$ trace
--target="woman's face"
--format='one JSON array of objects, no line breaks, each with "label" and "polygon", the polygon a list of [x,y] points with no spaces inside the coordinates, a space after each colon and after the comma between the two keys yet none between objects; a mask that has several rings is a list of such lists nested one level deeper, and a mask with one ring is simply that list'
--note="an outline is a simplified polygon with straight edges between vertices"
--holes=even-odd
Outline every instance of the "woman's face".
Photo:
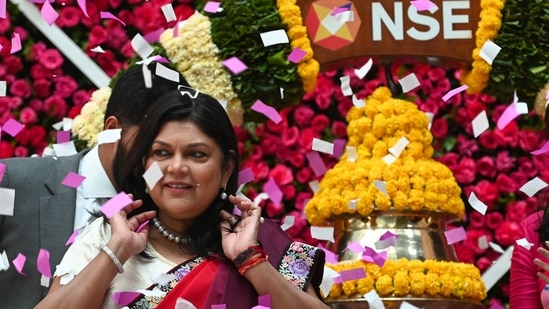
[{"label": "woman's face", "polygon": [[146,170],[156,161],[164,175],[150,191],[150,196],[158,207],[163,221],[180,220],[191,221],[206,210],[226,184],[234,167],[224,168],[222,152],[218,145],[198,128],[194,123],[187,121],[169,121],[162,127],[154,141],[145,162]]}]

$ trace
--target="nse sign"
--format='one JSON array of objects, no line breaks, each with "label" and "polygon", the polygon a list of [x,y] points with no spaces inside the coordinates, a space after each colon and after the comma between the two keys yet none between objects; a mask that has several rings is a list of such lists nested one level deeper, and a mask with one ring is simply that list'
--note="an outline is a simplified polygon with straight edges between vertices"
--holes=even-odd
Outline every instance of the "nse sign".
[{"label": "nse sign", "polygon": [[430,0],[436,5],[422,12],[408,0],[399,1],[391,0],[363,0],[355,1],[333,0],[298,0],[315,55],[324,70],[340,67],[345,64],[356,65],[357,58],[367,58],[371,57],[381,60],[405,59],[411,61],[431,61],[457,66],[467,66],[472,60],[472,52],[475,47],[475,34],[480,17],[480,0]]}]

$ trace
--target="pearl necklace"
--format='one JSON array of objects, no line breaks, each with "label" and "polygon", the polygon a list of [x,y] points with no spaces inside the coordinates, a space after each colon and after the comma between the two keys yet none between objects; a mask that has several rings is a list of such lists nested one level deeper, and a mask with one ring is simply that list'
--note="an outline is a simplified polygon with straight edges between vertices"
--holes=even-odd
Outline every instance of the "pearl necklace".
[{"label": "pearl necklace", "polygon": [[178,244],[182,242],[186,243],[190,240],[189,239],[185,237],[181,237],[172,233],[165,227],[163,225],[157,217],[152,218],[155,227],[160,233],[161,235],[169,240],[174,242]]}]

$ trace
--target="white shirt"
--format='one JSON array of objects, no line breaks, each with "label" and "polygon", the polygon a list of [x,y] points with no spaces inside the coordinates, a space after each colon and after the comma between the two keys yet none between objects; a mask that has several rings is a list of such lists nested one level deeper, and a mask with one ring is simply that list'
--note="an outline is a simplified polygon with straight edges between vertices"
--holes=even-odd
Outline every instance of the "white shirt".
[{"label": "white shirt", "polygon": [[83,227],[90,217],[90,212],[97,212],[106,201],[116,195],[117,193],[99,159],[98,146],[95,146],[87,153],[83,157],[80,161],[78,173],[86,178],[77,189],[76,196],[76,204],[74,222],[74,230]]},{"label": "white shirt", "polygon": [[[154,280],[177,265],[161,256],[148,241],[146,250],[153,258],[147,259],[139,255],[133,255],[124,264],[124,273],[116,275],[106,293],[101,309],[116,309],[121,308],[115,304],[112,297],[115,292],[134,292],[140,289],[145,289],[156,281]],[[67,284],[87,266],[89,262],[95,258],[100,252],[103,245],[107,243],[110,238],[111,232],[110,224],[104,224],[104,218],[100,217],[85,227],[76,238],[75,242],[71,245],[56,269],[54,276],[61,277],[61,285]]]}]

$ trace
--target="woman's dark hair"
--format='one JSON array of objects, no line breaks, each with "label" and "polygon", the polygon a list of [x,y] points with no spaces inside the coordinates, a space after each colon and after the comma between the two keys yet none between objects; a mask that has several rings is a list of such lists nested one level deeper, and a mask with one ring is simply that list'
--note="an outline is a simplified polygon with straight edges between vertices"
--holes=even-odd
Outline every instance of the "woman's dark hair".
[{"label": "woman's dark hair", "polygon": [[[234,162],[234,168],[225,189],[228,194],[235,194],[238,186],[237,182],[239,163],[237,149],[237,139],[232,125],[226,112],[219,102],[210,96],[189,88],[181,86],[182,90],[170,91],[153,103],[140,125],[137,133],[135,142],[128,149],[126,158],[120,165],[119,170],[116,176],[119,189],[127,193],[132,193],[135,199],[143,199],[143,206],[136,211],[140,212],[158,209],[149,195],[145,193],[146,183],[143,177],[145,172],[144,159],[150,151],[152,145],[163,125],[170,121],[177,120],[189,121],[194,124],[217,144],[221,150],[223,157],[223,168],[227,168],[230,161]],[[189,227],[185,236],[190,238],[190,242],[181,247],[185,252],[203,256],[213,253],[222,256],[223,252],[221,245],[220,218],[219,214],[222,208],[232,213],[232,204],[226,200],[221,200],[218,196],[206,211],[197,218],[193,226]]]}]

